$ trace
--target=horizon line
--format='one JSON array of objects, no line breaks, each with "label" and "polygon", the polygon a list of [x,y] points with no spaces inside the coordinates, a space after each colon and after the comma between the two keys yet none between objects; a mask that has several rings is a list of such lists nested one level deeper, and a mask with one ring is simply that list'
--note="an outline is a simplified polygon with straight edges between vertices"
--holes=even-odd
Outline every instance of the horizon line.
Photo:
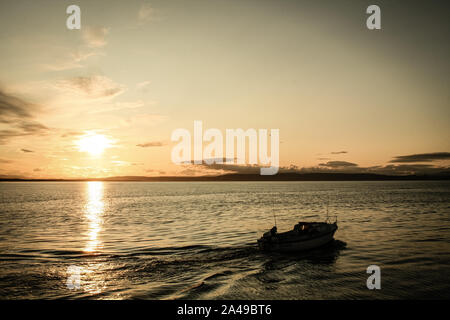
[{"label": "horizon line", "polygon": [[0,177],[0,181],[11,182],[47,182],[60,182],[107,181],[126,182],[153,181],[157,182],[172,181],[230,181],[351,181],[410,180],[450,180],[450,172],[444,172],[437,174],[419,174],[397,175],[389,175],[374,173],[354,173],[332,172],[313,172],[309,173],[279,173],[275,175],[271,175],[263,176],[258,174],[248,173],[233,173],[218,175],[184,176],[123,176],[101,177],[75,178],[46,178],[8,177]]}]

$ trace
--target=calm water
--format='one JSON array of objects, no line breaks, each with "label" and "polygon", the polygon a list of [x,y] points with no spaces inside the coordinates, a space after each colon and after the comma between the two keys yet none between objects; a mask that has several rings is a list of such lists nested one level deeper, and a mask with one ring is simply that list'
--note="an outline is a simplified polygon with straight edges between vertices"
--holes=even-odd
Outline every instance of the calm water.
[{"label": "calm water", "polygon": [[[180,182],[166,183],[124,182],[0,183],[0,299],[32,298],[158,299],[347,299],[450,298],[450,182],[390,182]],[[263,254],[257,250],[256,239],[273,225],[273,211],[277,213],[278,230],[287,230],[300,220],[325,220],[327,199],[330,203],[330,215],[338,215],[338,229],[333,243],[322,249],[295,255]],[[381,290],[368,290],[366,286],[366,267],[373,264],[381,267]],[[66,280],[71,276],[70,265],[80,270],[80,289],[68,289]]]}]

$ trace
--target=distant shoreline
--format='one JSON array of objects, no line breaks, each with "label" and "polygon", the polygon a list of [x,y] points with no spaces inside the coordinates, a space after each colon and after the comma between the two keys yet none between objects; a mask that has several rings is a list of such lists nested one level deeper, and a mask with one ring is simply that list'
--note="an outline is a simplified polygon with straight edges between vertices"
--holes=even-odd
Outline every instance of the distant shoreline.
[{"label": "distant shoreline", "polygon": [[227,174],[216,176],[160,176],[156,177],[138,176],[121,176],[102,178],[64,179],[42,179],[20,178],[0,178],[0,182],[50,182],[103,181],[113,181],[117,182],[121,181],[138,182],[179,182],[226,181],[407,181],[430,180],[450,180],[450,173],[446,172],[438,175],[397,175],[399,176],[362,173],[307,173],[303,174],[299,173],[282,173],[271,176],[262,176],[258,174]]}]

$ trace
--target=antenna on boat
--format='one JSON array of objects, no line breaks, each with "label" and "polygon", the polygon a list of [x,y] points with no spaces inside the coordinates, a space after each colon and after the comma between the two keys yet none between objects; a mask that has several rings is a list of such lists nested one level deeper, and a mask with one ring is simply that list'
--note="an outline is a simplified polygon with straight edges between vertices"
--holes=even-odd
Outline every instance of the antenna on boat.
[{"label": "antenna on boat", "polygon": [[273,203],[273,213],[274,219],[275,227],[277,227],[276,216],[274,208],[274,201]]},{"label": "antenna on boat", "polygon": [[329,195],[327,195],[326,211],[326,221],[328,224],[329,220]]},{"label": "antenna on boat", "polygon": [[274,218],[275,228],[277,226],[276,217],[275,211],[274,213],[273,211]]}]

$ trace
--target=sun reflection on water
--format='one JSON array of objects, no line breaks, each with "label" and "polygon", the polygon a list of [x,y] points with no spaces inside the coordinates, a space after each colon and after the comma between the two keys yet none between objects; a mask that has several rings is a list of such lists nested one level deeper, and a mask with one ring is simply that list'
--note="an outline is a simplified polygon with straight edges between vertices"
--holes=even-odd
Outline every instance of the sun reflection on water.
[{"label": "sun reflection on water", "polygon": [[87,182],[87,202],[85,208],[85,217],[88,223],[88,227],[87,234],[88,240],[85,248],[84,249],[85,252],[95,252],[103,246],[100,240],[99,242],[98,236],[101,230],[103,221],[102,217],[104,212],[104,205],[103,196],[104,186],[103,182],[95,181]]}]

